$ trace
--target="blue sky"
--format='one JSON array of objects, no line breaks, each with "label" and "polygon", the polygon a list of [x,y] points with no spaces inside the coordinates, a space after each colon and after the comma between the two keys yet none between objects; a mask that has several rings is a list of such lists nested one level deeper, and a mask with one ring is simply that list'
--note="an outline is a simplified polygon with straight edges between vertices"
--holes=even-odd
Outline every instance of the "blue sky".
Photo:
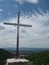
[{"label": "blue sky", "polygon": [[20,23],[24,24],[28,24],[32,25],[32,28],[20,27],[20,40],[19,38],[20,42],[19,46],[22,47],[28,47],[43,48],[49,48],[49,0],[0,0],[0,48],[7,47],[16,47],[16,43],[17,39],[16,41],[17,34],[16,36],[17,32],[17,30],[15,26],[8,26],[3,24],[3,22],[9,22],[14,23],[12,22],[17,23],[17,15],[19,10],[20,12]]}]

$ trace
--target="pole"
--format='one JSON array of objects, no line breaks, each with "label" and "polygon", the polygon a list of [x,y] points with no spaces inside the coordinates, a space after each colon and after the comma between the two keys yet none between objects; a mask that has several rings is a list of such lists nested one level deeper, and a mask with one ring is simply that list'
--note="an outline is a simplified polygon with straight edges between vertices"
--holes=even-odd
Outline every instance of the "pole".
[{"label": "pole", "polygon": [[17,32],[17,50],[16,53],[18,59],[19,57],[19,17],[20,13],[18,11],[18,21]]}]

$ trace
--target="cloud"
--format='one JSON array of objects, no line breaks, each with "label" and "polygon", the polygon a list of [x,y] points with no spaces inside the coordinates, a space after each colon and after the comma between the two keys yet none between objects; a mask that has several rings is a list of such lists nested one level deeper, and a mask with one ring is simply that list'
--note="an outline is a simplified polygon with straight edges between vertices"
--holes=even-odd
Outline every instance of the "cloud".
[{"label": "cloud", "polygon": [[[32,16],[28,15],[24,15],[20,17],[20,23],[25,24],[29,24],[33,26],[31,28],[27,27],[29,28],[25,27],[20,27],[20,40],[19,38],[20,42],[20,47],[47,47],[45,48],[49,47],[49,26],[48,21],[49,23],[49,12],[43,13],[45,12],[41,12],[41,10],[39,10],[41,14],[40,14],[36,12],[33,12],[35,13],[30,15]],[[11,47],[12,44],[12,47],[15,47],[17,39],[16,41],[17,34],[16,36],[17,30],[16,26],[10,26],[1,24],[3,25],[0,25],[5,27],[5,29],[0,31],[0,45],[3,47],[8,47],[8,45],[9,43],[9,47]],[[10,23],[14,22],[12,23],[17,23],[16,20],[17,22],[17,17],[13,18],[12,18],[7,21],[3,21],[6,22],[12,22]],[[6,45],[7,42],[8,44]],[[45,24],[46,23],[46,26]],[[4,44],[3,45],[3,43],[4,43]],[[48,26],[47,25],[48,24]]]},{"label": "cloud", "polygon": [[38,0],[27,0],[27,2],[34,3],[38,3]]},{"label": "cloud", "polygon": [[12,31],[12,33],[8,31],[10,30],[7,29],[5,30],[1,30],[0,33],[0,46],[1,44],[0,48],[5,47],[15,47],[16,43],[15,45],[16,41],[16,32],[14,35]]},{"label": "cloud", "polygon": [[5,28],[6,27],[2,25],[4,24],[0,22],[0,30],[4,30]]},{"label": "cloud", "polygon": [[17,8],[19,6],[15,5],[13,6]]},{"label": "cloud", "polygon": [[0,30],[6,29],[4,27],[0,25]]},{"label": "cloud", "polygon": [[24,33],[26,33],[25,30],[20,30]]},{"label": "cloud", "polygon": [[25,2],[36,3],[38,3],[38,0],[15,0],[21,4]]},{"label": "cloud", "polygon": [[4,9],[0,9],[0,12],[4,11],[2,10]]}]

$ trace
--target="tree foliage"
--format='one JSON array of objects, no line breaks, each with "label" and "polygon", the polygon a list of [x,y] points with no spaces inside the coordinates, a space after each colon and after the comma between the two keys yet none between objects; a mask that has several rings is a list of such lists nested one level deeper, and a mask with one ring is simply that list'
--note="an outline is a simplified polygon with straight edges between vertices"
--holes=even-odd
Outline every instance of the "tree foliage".
[{"label": "tree foliage", "polygon": [[4,65],[5,62],[7,58],[13,57],[11,56],[13,55],[9,52],[3,49],[0,49],[0,65]]},{"label": "tree foliage", "polygon": [[31,65],[49,65],[49,51],[44,51],[46,52],[34,53],[31,55],[27,57],[30,61],[31,63]]}]

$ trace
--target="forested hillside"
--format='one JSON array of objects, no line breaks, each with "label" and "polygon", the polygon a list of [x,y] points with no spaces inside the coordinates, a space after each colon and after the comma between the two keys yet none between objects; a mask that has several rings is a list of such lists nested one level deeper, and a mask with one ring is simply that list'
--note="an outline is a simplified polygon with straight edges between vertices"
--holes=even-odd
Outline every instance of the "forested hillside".
[{"label": "forested hillside", "polygon": [[44,51],[46,52],[34,53],[31,55],[27,57],[30,61],[31,63],[31,65],[49,65],[49,51]]},{"label": "forested hillside", "polygon": [[[24,57],[26,58],[30,61],[30,65],[49,65],[49,51],[43,51],[45,52],[35,53],[30,54],[32,55],[26,56]],[[0,49],[0,65],[6,65],[4,64],[7,58],[9,58],[13,56],[10,52],[6,51],[7,50]]]},{"label": "forested hillside", "polygon": [[5,63],[6,59],[12,57],[13,55],[9,52],[5,50],[1,49],[0,50],[0,65],[3,65]]}]

